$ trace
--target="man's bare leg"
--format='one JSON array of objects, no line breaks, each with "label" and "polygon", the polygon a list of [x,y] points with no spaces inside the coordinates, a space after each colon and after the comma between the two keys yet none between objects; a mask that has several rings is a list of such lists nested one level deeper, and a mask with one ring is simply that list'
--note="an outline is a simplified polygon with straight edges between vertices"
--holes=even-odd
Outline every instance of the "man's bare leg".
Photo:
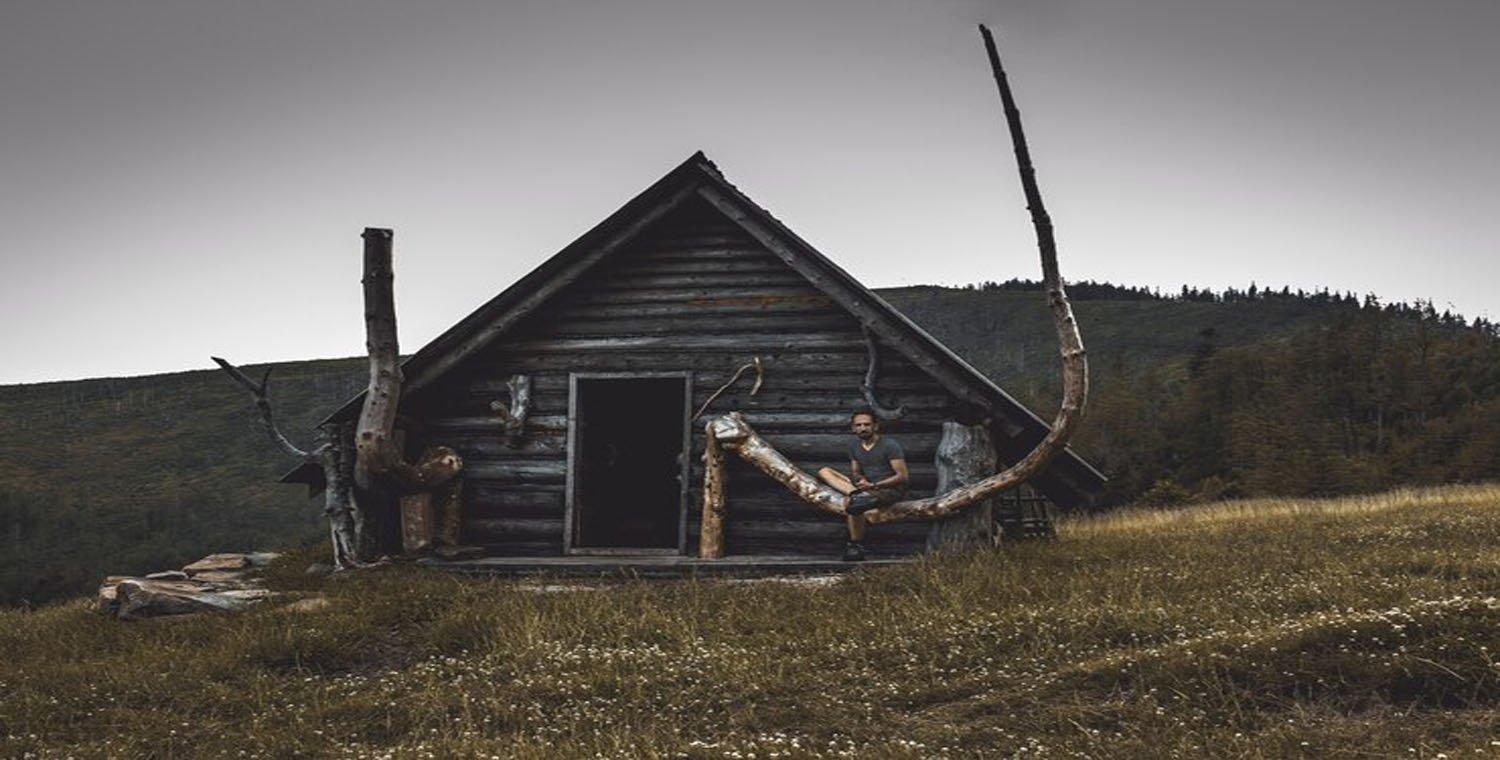
[{"label": "man's bare leg", "polygon": [[850,540],[856,543],[861,543],[865,535],[866,521],[863,515],[848,515],[846,519]]},{"label": "man's bare leg", "polygon": [[[825,467],[818,472],[819,478],[826,484],[843,494],[848,495],[853,493],[858,489],[849,478],[837,470]],[[862,542],[865,535],[866,521],[862,515],[846,515],[846,521],[850,541],[857,543]]]},{"label": "man's bare leg", "polygon": [[853,482],[845,475],[841,472],[832,468],[826,467],[819,470],[818,476],[822,482],[834,489],[847,496],[857,490]]}]

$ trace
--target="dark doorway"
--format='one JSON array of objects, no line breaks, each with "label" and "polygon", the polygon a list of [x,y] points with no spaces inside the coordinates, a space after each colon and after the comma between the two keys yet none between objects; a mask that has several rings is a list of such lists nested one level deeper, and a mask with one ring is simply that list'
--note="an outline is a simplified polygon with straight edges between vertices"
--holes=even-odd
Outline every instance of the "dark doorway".
[{"label": "dark doorway", "polygon": [[682,536],[687,377],[600,377],[574,376],[570,488],[571,548],[579,550],[650,550],[675,552],[681,550]]}]

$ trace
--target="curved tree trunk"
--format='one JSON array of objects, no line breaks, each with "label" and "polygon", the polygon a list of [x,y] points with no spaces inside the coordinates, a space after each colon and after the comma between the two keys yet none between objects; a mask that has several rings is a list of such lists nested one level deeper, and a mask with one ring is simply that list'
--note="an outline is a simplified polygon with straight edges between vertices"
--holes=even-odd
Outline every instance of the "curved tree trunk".
[{"label": "curved tree trunk", "polygon": [[[1086,354],[1060,275],[1052,222],[1042,201],[1020,118],[991,33],[984,25],[979,26],[1004,108],[1021,179],[1037,239],[1044,284],[1060,346],[1062,365],[1063,400],[1049,432],[1029,454],[1000,473],[925,499],[905,501],[864,513],[868,524],[942,519],[1024,482],[1041,472],[1065,447],[1081,417],[1086,400],[1088,384]],[[740,414],[733,413],[711,422],[720,443],[780,482],[800,498],[814,506],[836,514],[844,514],[847,499],[791,463],[751,429]]]}]

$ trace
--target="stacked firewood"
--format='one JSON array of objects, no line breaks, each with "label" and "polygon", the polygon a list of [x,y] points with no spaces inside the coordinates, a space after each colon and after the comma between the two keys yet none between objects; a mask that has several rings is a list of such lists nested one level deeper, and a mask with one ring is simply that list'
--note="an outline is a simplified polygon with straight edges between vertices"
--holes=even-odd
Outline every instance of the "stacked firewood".
[{"label": "stacked firewood", "polygon": [[236,610],[272,597],[272,592],[264,588],[258,576],[261,569],[278,555],[267,551],[247,554],[231,553],[209,555],[178,570],[153,573],[140,577],[107,575],[100,587],[96,598],[98,612],[125,620],[198,613]]}]

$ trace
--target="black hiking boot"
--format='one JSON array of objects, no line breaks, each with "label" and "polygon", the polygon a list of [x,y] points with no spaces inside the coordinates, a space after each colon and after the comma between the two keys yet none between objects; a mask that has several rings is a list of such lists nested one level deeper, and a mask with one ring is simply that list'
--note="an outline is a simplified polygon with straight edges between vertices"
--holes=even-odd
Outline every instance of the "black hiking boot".
[{"label": "black hiking boot", "polygon": [[852,494],[845,512],[849,515],[860,515],[879,506],[878,500],[874,494],[868,491],[863,491]]},{"label": "black hiking boot", "polygon": [[864,561],[867,557],[868,553],[864,546],[858,542],[850,541],[846,543],[842,559],[847,562],[851,562]]}]

